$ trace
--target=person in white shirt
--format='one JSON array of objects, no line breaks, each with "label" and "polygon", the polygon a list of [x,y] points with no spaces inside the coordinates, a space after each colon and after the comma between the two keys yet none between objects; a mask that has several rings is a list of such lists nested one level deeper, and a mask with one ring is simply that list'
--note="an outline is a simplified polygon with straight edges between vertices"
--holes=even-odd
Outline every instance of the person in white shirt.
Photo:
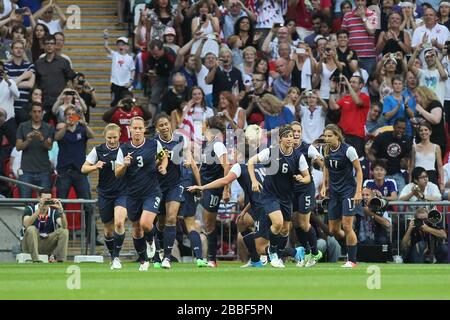
[{"label": "person in white shirt", "polygon": [[412,172],[412,180],[414,181],[406,185],[401,192],[399,198],[400,201],[440,201],[442,197],[438,186],[428,181],[428,175],[426,171],[423,167],[415,167]]},{"label": "person in white shirt", "polygon": [[112,99],[111,106],[113,107],[117,105],[118,101],[125,97],[125,94],[132,89],[132,85],[134,80],[135,70],[135,65],[132,57],[128,53],[128,38],[124,37],[119,37],[116,41],[117,51],[113,51],[108,44],[108,35],[105,29],[104,37],[105,41],[104,46],[105,50],[109,53],[108,57],[112,59],[111,70],[111,87]]},{"label": "person in white shirt", "polygon": [[328,105],[319,95],[317,91],[306,91],[305,94],[307,102],[307,105],[300,105],[300,114],[301,124],[303,128],[303,139],[306,143],[311,144],[322,135],[325,125],[326,116],[328,109]]},{"label": "person in white shirt", "polygon": [[14,145],[16,138],[16,126],[14,108],[14,99],[19,98],[20,93],[14,80],[9,79],[7,72],[4,69],[4,65],[3,61],[0,61],[0,105],[5,114],[5,119],[3,123],[0,127],[0,139],[5,135],[11,145]]},{"label": "person in white shirt", "polygon": [[[67,22],[67,19],[64,14],[60,7],[55,3],[53,3],[53,0],[50,0],[49,3],[36,12],[33,16],[37,23],[41,23],[47,26],[51,35],[55,34],[57,32],[63,32]],[[55,10],[59,17],[59,19],[54,19],[54,14]],[[35,27],[33,24],[33,28]]]}]

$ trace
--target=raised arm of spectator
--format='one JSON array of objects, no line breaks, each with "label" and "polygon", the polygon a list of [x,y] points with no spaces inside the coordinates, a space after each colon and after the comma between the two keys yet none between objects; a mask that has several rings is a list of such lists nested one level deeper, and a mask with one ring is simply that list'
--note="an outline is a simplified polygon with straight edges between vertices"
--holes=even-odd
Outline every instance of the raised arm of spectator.
[{"label": "raised arm of spectator", "polygon": [[107,31],[105,28],[104,35],[104,48],[108,54],[112,54],[112,50],[109,46],[108,41]]},{"label": "raised arm of spectator", "polygon": [[67,130],[67,124],[63,122],[61,122],[57,124],[56,128],[55,137],[54,135],[55,141],[57,141],[61,140],[64,136]]},{"label": "raised arm of spectator", "polygon": [[415,61],[420,52],[422,48],[422,45],[420,45],[416,47],[413,53],[413,54],[409,60],[407,65],[409,70],[416,76],[418,75],[419,71],[419,70],[415,65]]},{"label": "raised arm of spectator", "polygon": [[332,110],[339,110],[340,108],[340,107],[337,102],[336,99],[336,95],[334,94],[330,94],[329,101],[329,109]]},{"label": "raised arm of spectator", "polygon": [[174,65],[174,70],[177,70],[182,67],[184,63],[184,59],[185,55],[189,53],[191,50],[193,43],[199,39],[199,35],[200,34],[196,33],[193,38],[182,47],[178,50],[176,59]]},{"label": "raised arm of spectator", "polygon": [[43,14],[51,7],[53,6],[53,5],[52,1],[48,1],[50,2],[48,3],[36,12],[33,14],[33,18],[36,20],[40,19]]},{"label": "raised arm of spectator", "polygon": [[217,71],[218,65],[219,67],[219,62],[216,61],[215,65],[210,69],[206,77],[205,78],[205,83],[208,84],[212,84],[214,80]]},{"label": "raised arm of spectator", "polygon": [[442,118],[443,114],[442,108],[435,108],[430,112],[424,108],[421,104],[417,103],[416,106],[416,113],[417,113],[433,125],[438,125],[440,122]]},{"label": "raised arm of spectator", "polygon": [[348,89],[353,101],[354,101],[356,105],[360,107],[364,106],[364,104],[362,100],[361,100],[359,96],[354,90],[351,86],[347,78],[344,76],[345,81]]},{"label": "raised arm of spectator", "polygon": [[201,53],[202,53],[204,45],[207,39],[206,38],[202,38],[202,40],[195,53],[195,70],[198,74],[199,73],[202,67]]},{"label": "raised arm of spectator", "polygon": [[441,81],[446,81],[448,77],[448,75],[438,56],[436,54],[436,66],[438,70],[440,77]]},{"label": "raised arm of spectator", "polygon": [[80,104],[81,109],[84,115],[87,111],[87,107],[85,102],[83,98],[81,97],[77,91],[74,91],[77,98]]},{"label": "raised arm of spectator", "polygon": [[252,22],[256,22],[257,20],[257,14],[248,9],[242,1],[238,0],[235,2],[237,2],[241,5],[242,11],[243,9],[246,13],[248,17]]},{"label": "raised arm of spectator", "polygon": [[86,121],[84,117],[84,115],[81,116],[83,117],[79,120],[79,124],[85,127],[86,129],[86,135],[88,139],[93,139],[95,137],[95,133],[89,126]]},{"label": "raised arm of spectator", "polygon": [[54,2],[53,7],[56,11],[60,19],[59,23],[61,28],[64,29],[65,25],[66,27],[67,20],[66,15],[65,17],[64,13],[57,3],[55,3]]},{"label": "raised arm of spectator", "polygon": [[9,79],[8,75],[5,73],[3,77],[4,77],[4,79],[8,85],[10,93],[12,94],[14,98],[18,98],[20,97],[20,93],[14,80]]},{"label": "raised arm of spectator", "polygon": [[274,33],[274,31],[273,26],[272,28],[265,39],[262,45],[261,49],[264,53],[269,54],[271,53],[270,46],[270,44],[272,40]]}]

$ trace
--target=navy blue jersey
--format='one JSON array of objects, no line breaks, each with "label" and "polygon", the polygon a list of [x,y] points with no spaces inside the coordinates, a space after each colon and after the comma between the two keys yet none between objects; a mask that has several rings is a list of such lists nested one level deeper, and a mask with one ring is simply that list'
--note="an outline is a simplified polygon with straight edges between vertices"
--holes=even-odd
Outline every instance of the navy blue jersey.
[{"label": "navy blue jersey", "polygon": [[143,144],[137,147],[133,145],[131,141],[121,145],[117,155],[116,163],[123,165],[124,157],[129,153],[132,158],[131,163],[126,170],[125,176],[127,195],[136,198],[161,192],[158,180],[158,173],[156,163],[156,159],[158,154],[163,151],[161,144],[156,139],[145,139]]},{"label": "navy blue jersey", "polygon": [[[308,165],[308,170],[310,174],[311,178],[311,182],[309,183],[313,183],[312,168],[312,160],[318,158],[316,157],[320,157],[320,154],[315,147],[311,145],[304,142],[302,142],[298,147],[293,150],[296,152],[300,152],[305,158]],[[308,189],[309,184],[304,184],[300,183],[295,180],[294,181],[293,192],[296,193],[302,193],[306,190]]]},{"label": "navy blue jersey", "polygon": [[114,198],[124,193],[125,187],[126,186],[124,178],[116,178],[114,173],[115,167],[115,163],[119,147],[116,149],[111,149],[104,143],[93,148],[86,158],[86,161],[91,164],[95,164],[99,161],[104,162],[103,168],[99,170],[99,180],[98,184],[97,189],[98,194],[106,198]]},{"label": "navy blue jersey", "polygon": [[[260,204],[261,194],[260,192],[252,192],[252,184],[250,176],[248,170],[248,166],[245,164],[234,164],[230,170],[232,172],[238,177],[237,180],[244,192],[245,198],[245,202],[246,204],[250,202],[252,208],[256,208]],[[260,164],[255,164],[255,175],[258,182],[263,185],[266,173],[264,165]]]},{"label": "navy blue jersey", "polygon": [[223,143],[219,141],[214,141],[208,144],[207,144],[202,155],[202,162],[200,170],[201,181],[203,185],[207,184],[224,176],[224,172],[223,167],[219,159],[222,155],[227,153],[227,150]]},{"label": "navy blue jersey", "polygon": [[[275,160],[278,162],[266,168],[266,176],[263,185],[263,194],[273,195],[281,200],[292,200],[293,187],[295,179],[292,177],[300,171],[308,170],[308,165],[305,158],[301,152],[296,152],[294,149],[289,155],[285,155],[279,148],[278,155]],[[258,158],[260,162],[264,163],[270,160],[272,156],[272,152],[277,152],[275,148],[268,148],[258,153]],[[275,165],[278,165],[276,172],[273,172]]]},{"label": "navy blue jersey", "polygon": [[163,192],[171,188],[176,185],[180,184],[181,177],[182,173],[183,159],[183,153],[184,141],[182,136],[172,136],[172,139],[169,141],[164,141],[159,135],[156,139],[160,142],[162,147],[168,156],[169,160],[167,168],[167,174],[163,175],[158,173],[158,177],[160,185],[160,187]]},{"label": "navy blue jersey", "polygon": [[325,158],[325,164],[328,170],[329,176],[329,187],[330,191],[340,193],[355,192],[356,182],[353,170],[353,165],[352,161],[357,160],[358,158],[356,151],[353,147],[347,144],[343,143],[337,150],[333,150],[330,148],[329,153]]}]

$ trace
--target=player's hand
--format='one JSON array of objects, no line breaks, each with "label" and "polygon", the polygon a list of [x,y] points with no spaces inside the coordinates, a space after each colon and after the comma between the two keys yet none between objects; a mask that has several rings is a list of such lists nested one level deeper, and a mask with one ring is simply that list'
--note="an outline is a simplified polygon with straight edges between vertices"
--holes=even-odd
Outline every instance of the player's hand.
[{"label": "player's hand", "polygon": [[304,177],[300,174],[296,175],[294,175],[295,180],[300,183],[304,183]]},{"label": "player's hand", "polygon": [[320,194],[322,198],[326,198],[327,196],[327,188],[323,185],[321,189]]},{"label": "player's hand", "polygon": [[256,182],[252,182],[252,191],[255,192],[260,192],[261,188],[262,190],[262,186],[257,180]]},{"label": "player's hand", "polygon": [[361,203],[362,199],[362,195],[361,192],[356,192],[353,199],[354,201],[355,206],[357,206]]},{"label": "player's hand", "polygon": [[184,159],[183,162],[183,166],[186,168],[190,168],[191,166],[191,160],[188,159]]},{"label": "player's hand", "polygon": [[194,192],[199,191],[203,191],[203,187],[202,186],[194,185],[195,186],[191,186],[187,187],[187,191],[194,193]]},{"label": "player's hand", "polygon": [[96,169],[102,169],[105,163],[106,162],[100,161],[98,161],[95,165]]},{"label": "player's hand", "polygon": [[130,166],[132,159],[131,153],[128,153],[127,156],[124,157],[124,164],[126,167]]},{"label": "player's hand", "polygon": [[160,174],[165,175],[167,174],[167,170],[166,166],[160,165],[159,167],[158,165],[158,170]]}]

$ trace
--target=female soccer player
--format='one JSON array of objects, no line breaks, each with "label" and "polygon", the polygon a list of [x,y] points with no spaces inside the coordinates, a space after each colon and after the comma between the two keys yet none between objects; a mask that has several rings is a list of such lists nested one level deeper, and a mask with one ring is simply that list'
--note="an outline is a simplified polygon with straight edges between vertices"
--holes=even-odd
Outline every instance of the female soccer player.
[{"label": "female soccer player", "polygon": [[[193,192],[197,190],[203,191],[207,190],[224,188],[225,186],[230,185],[233,181],[237,179],[245,194],[245,199],[250,205],[245,208],[238,217],[237,224],[238,230],[241,234],[251,257],[250,266],[255,267],[262,267],[263,265],[257,252],[255,242],[254,232],[250,229],[258,219],[258,215],[261,209],[260,203],[261,193],[252,191],[252,185],[248,170],[247,165],[242,163],[235,163],[231,168],[227,175],[202,186],[196,185],[188,187],[188,191]],[[253,143],[249,140],[250,134],[247,133],[255,130],[255,127],[259,129],[258,125],[252,125],[246,129],[246,151],[249,151],[249,146],[258,147],[260,136],[258,131],[257,144]],[[265,169],[262,164],[255,164],[255,169],[257,173],[257,179],[260,184],[264,183]]]},{"label": "female soccer player", "polygon": [[93,148],[86,158],[86,160],[81,169],[83,174],[88,174],[98,170],[99,174],[99,181],[97,189],[98,195],[98,202],[100,217],[104,226],[105,243],[111,256],[112,262],[111,269],[121,269],[122,267],[119,257],[125,235],[125,220],[127,215],[126,206],[126,201],[124,193],[125,185],[125,180],[121,178],[116,178],[114,172],[117,155],[119,149],[120,127],[115,124],[108,124],[104,130],[105,142]]},{"label": "female soccer player", "polygon": [[[357,237],[353,229],[353,222],[356,208],[360,205],[362,198],[362,185],[363,175],[360,163],[355,148],[345,143],[342,133],[338,126],[331,124],[325,127],[324,134],[324,139],[327,144],[324,149],[325,162],[324,173],[324,179],[321,191],[321,195],[325,197],[329,195],[330,200],[328,206],[329,231],[337,238],[342,238],[341,223],[343,227],[346,240],[348,256],[348,261],[341,267],[348,268],[356,268]],[[353,173],[354,169],[356,173],[356,181]]]},{"label": "female soccer player", "polygon": [[[228,174],[230,167],[227,157],[227,150],[222,141],[225,134],[225,125],[222,118],[218,116],[209,117],[205,122],[205,136],[207,140],[207,144],[203,152],[202,157],[203,157],[200,172],[202,185],[207,184]],[[201,204],[204,209],[203,214],[203,218],[207,235],[208,247],[208,267],[217,267],[216,257],[217,241],[216,223],[217,213],[221,199],[228,201],[230,197],[229,185],[224,187],[225,188],[206,190],[203,193]]]},{"label": "female soccer player", "polygon": [[[271,147],[263,150],[248,161],[248,169],[252,184],[252,189],[255,193],[260,191],[261,185],[256,178],[255,173],[255,163],[266,163],[266,174],[262,188],[262,204],[264,215],[259,220],[257,225],[256,242],[257,249],[260,254],[264,254],[268,244],[268,240],[270,240],[269,256],[273,267],[284,268],[282,260],[278,258],[278,244],[283,245],[283,239],[279,236],[289,234],[292,208],[293,185],[295,180],[303,184],[310,184],[311,178],[308,169],[308,165],[304,156],[300,152],[296,152],[293,147],[293,131],[291,125],[285,125],[279,128],[279,147]],[[289,248],[285,249],[283,255],[295,257],[298,262],[304,258],[304,250],[300,247],[295,249]],[[270,226],[269,218],[271,222]]]},{"label": "female soccer player", "polygon": [[161,199],[161,193],[158,181],[158,172],[163,175],[167,173],[166,169],[168,164],[168,159],[165,154],[160,142],[154,139],[146,139],[144,135],[145,131],[145,123],[143,118],[139,117],[133,117],[130,122],[130,128],[131,140],[121,146],[117,154],[115,173],[116,177],[120,177],[124,176],[126,183],[126,203],[128,218],[132,222],[133,232],[133,241],[141,263],[139,271],[148,271],[149,264],[146,249],[146,242],[153,242],[153,237],[152,231],[154,220],[159,211],[159,207]]},{"label": "female soccer player", "polygon": [[[317,263],[322,257],[322,253],[317,248],[317,237],[315,228],[311,227],[310,220],[311,211],[314,210],[316,204],[315,199],[315,185],[313,179],[309,184],[305,184],[294,182],[293,209],[294,225],[298,240],[305,249],[305,258],[296,265],[299,267],[310,267]],[[300,123],[295,121],[290,124],[293,130],[294,146],[295,150],[302,153],[308,164],[308,169],[311,170],[311,160],[320,165],[318,166],[323,166],[323,161],[321,156],[315,147],[302,141],[302,127]],[[284,242],[288,243],[286,234]],[[309,242],[309,247],[307,246]]]},{"label": "female soccer player", "polygon": [[[155,127],[158,134],[157,140],[160,142],[169,160],[166,175],[159,174],[159,182],[162,193],[161,210],[165,214],[164,241],[164,258],[161,264],[162,268],[170,268],[170,258],[176,235],[176,223],[181,203],[185,202],[184,195],[184,187],[182,184],[183,172],[184,174],[183,165],[189,166],[193,163],[189,148],[182,135],[174,135],[171,125],[170,118],[166,113],[160,113],[155,120]],[[206,267],[206,263],[201,258],[197,261],[197,265]],[[200,244],[194,242],[194,247],[200,245],[201,249],[201,241]],[[160,258],[158,254],[156,254],[156,261]],[[153,265],[158,267],[158,261]],[[188,224],[191,222],[188,218]]]}]

